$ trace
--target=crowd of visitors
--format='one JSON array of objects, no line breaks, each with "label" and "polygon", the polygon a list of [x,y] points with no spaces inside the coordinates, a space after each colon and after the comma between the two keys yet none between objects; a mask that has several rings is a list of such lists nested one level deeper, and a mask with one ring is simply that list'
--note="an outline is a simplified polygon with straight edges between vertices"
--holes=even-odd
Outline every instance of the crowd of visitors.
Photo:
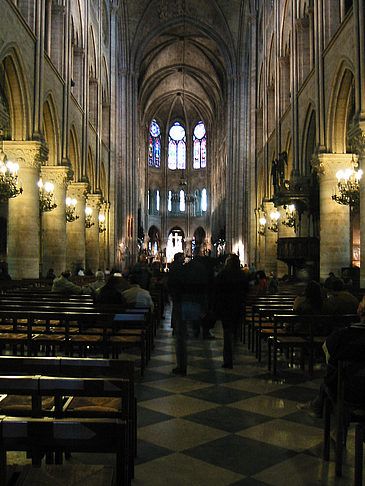
[{"label": "crowd of visitors", "polygon": [[[65,271],[57,278],[51,268],[48,273],[48,278],[52,280],[52,291],[67,294],[92,294],[97,304],[116,304],[124,308],[128,306],[155,308],[150,289],[158,288],[161,299],[159,303],[162,318],[165,304],[170,301],[172,305],[171,326],[175,340],[176,366],[172,371],[175,375],[186,375],[188,358],[187,346],[189,333],[196,337],[201,334],[203,339],[215,339],[214,328],[217,321],[221,321],[223,330],[223,368],[233,368],[234,360],[234,344],[237,339],[245,299],[248,294],[262,295],[278,293],[280,283],[273,272],[266,274],[264,270],[257,270],[254,264],[241,266],[239,257],[234,254],[227,255],[224,259],[199,256],[187,260],[183,253],[176,253],[173,262],[163,269],[158,261],[149,263],[146,255],[142,252],[138,262],[122,272],[115,269],[95,272],[95,281],[82,286],[78,285],[70,280],[71,272]],[[335,315],[356,313],[359,303],[357,298],[350,290],[350,278],[346,283],[331,272],[323,285],[316,281],[309,279],[307,273],[303,271],[300,275],[302,292],[294,299],[293,310],[299,314],[330,314]]]}]

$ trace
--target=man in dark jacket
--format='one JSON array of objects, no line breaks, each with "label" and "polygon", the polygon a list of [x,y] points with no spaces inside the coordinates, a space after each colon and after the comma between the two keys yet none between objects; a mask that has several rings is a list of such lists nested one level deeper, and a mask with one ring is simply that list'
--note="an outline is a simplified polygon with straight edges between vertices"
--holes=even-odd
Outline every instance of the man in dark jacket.
[{"label": "man in dark jacket", "polygon": [[244,300],[249,288],[249,284],[247,275],[240,267],[240,261],[238,255],[232,254],[227,257],[224,269],[217,275],[215,283],[215,290],[216,312],[217,316],[222,322],[224,338],[223,359],[223,368],[233,368],[233,339],[237,334],[241,318]]},{"label": "man in dark jacket", "polygon": [[183,254],[177,254],[173,265],[170,270],[168,280],[168,288],[173,301],[173,308],[172,321],[174,329],[177,367],[172,370],[174,374],[185,376],[187,367],[187,346],[188,322],[193,322],[198,320],[207,312],[207,301],[208,273],[206,267],[202,262],[200,257],[196,257],[186,264],[182,262]]}]

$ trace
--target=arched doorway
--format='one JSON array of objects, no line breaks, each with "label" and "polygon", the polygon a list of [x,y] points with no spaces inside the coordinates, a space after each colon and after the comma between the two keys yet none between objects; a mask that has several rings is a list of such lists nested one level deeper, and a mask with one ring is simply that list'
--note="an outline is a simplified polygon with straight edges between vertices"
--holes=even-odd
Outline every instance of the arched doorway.
[{"label": "arched doorway", "polygon": [[174,227],[170,232],[168,236],[166,250],[166,255],[167,263],[170,263],[173,259],[175,254],[179,252],[184,252],[184,233],[182,229],[178,227]]}]

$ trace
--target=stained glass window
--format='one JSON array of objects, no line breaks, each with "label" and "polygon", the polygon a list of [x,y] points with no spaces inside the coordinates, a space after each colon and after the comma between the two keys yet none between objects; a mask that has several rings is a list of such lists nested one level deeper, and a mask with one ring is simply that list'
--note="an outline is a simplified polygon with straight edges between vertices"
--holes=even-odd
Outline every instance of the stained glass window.
[{"label": "stained glass window", "polygon": [[172,210],[172,192],[170,189],[168,192],[168,211],[171,212]]},{"label": "stained glass window", "polygon": [[149,145],[148,156],[149,166],[159,168],[160,166],[161,151],[160,128],[158,124],[154,118],[151,123],[150,128]]},{"label": "stained glass window", "polygon": [[185,170],[186,162],[186,137],[185,130],[178,121],[170,129],[169,133],[168,156],[168,168],[172,170],[178,169]]},{"label": "stained glass window", "polygon": [[206,168],[206,131],[204,123],[201,120],[195,127],[193,137],[193,168],[195,169]]}]

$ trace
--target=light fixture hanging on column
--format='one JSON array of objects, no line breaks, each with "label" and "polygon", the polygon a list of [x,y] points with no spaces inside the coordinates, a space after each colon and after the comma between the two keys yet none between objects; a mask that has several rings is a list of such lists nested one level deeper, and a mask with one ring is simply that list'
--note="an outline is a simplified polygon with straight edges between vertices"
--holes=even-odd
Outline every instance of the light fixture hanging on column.
[{"label": "light fixture hanging on column", "polygon": [[267,221],[265,217],[264,216],[259,219],[259,227],[258,234],[262,236],[266,236],[266,234],[265,230]]},{"label": "light fixture hanging on column", "polygon": [[92,212],[93,212],[92,208],[87,206],[86,208],[85,206],[85,228],[89,228],[93,226],[95,224],[92,218]]},{"label": "light fixture hanging on column", "polygon": [[0,156],[0,202],[4,202],[11,198],[13,198],[24,192],[18,180],[17,172],[19,168],[18,164],[7,160],[7,158],[3,150],[3,140],[4,134],[3,130],[0,130],[1,145]]},{"label": "light fixture hanging on column", "polygon": [[39,188],[39,203],[41,212],[47,212],[51,211],[57,207],[53,191],[54,191],[54,185],[50,182],[43,183],[42,179],[40,178],[37,184]]},{"label": "light fixture hanging on column", "polygon": [[77,200],[74,198],[67,197],[66,200],[66,222],[72,222],[78,219],[79,219],[79,217],[76,213],[76,208]]},{"label": "light fixture hanging on column", "polygon": [[105,220],[106,222],[105,215],[103,214],[99,214],[98,218],[99,222],[99,233],[102,233],[106,231],[106,227]]},{"label": "light fixture hanging on column", "polygon": [[333,200],[342,205],[348,205],[352,209],[356,211],[359,209],[360,203],[360,180],[362,176],[363,172],[361,169],[357,169],[358,163],[352,158],[351,164],[351,168],[347,168],[346,170],[339,170],[336,174],[338,182],[337,184],[338,194],[336,188],[332,198]]},{"label": "light fixture hanging on column", "polygon": [[271,222],[271,226],[268,227],[268,230],[278,233],[278,219],[280,218],[280,214],[276,209],[270,213]]},{"label": "light fixture hanging on column", "polygon": [[282,221],[282,224],[288,227],[290,227],[295,228],[296,216],[296,209],[295,204],[292,204],[288,205],[284,205],[284,209],[286,210],[286,217],[284,221]]}]

